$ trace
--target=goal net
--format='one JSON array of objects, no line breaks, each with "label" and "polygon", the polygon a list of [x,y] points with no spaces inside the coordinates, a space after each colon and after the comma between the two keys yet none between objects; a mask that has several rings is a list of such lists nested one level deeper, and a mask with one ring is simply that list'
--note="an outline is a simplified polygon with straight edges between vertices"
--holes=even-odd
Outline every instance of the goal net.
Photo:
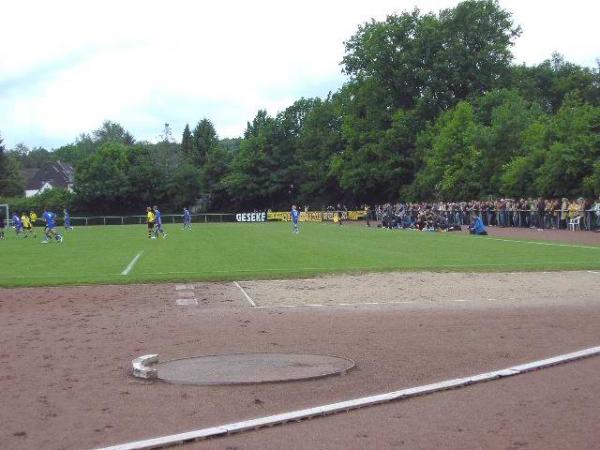
[{"label": "goal net", "polygon": [[0,204],[0,220],[4,221],[5,226],[8,227],[10,224],[9,205],[7,204]]}]

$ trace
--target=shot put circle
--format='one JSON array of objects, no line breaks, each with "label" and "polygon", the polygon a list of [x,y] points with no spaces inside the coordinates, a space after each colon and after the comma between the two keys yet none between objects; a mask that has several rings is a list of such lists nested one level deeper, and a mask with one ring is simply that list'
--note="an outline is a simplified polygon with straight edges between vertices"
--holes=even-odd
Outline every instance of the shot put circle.
[{"label": "shot put circle", "polygon": [[352,369],[356,364],[350,359],[337,356],[305,354],[271,353],[245,353],[243,354],[230,354],[193,357],[161,362],[157,366],[158,378],[168,383],[202,385],[249,384],[313,379],[338,374],[343,374]]}]

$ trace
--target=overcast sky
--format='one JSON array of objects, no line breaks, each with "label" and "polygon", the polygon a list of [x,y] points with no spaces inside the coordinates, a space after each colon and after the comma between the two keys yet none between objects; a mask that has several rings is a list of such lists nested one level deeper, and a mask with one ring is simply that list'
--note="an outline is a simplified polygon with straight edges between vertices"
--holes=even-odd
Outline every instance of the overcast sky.
[{"label": "overcast sky", "polygon": [[[3,2],[0,26],[0,133],[9,149],[22,142],[30,147],[41,146],[51,149],[74,141],[80,133],[95,130],[106,119],[119,122],[139,140],[156,140],[165,122],[171,123],[174,136],[178,141],[186,123],[193,125],[205,116],[212,120],[220,137],[238,137],[260,108],[274,115],[300,97],[324,96],[340,87],[344,81],[339,64],[344,54],[343,42],[355,33],[358,25],[373,18],[382,19],[389,14],[418,7],[425,12],[453,6],[459,2],[447,0],[253,0],[185,1],[123,0],[43,1]],[[600,37],[597,21],[600,16],[600,3],[587,0],[501,0],[501,5],[514,13],[515,22],[524,29],[513,50],[516,62],[539,63],[558,51],[570,62],[594,67],[600,55]]]}]

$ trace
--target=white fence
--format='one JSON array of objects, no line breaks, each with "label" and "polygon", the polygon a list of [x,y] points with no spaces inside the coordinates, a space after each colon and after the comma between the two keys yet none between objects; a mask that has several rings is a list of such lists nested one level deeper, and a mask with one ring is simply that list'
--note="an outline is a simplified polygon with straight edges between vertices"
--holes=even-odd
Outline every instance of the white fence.
[{"label": "white fence", "polygon": [[[84,217],[74,216],[71,217],[71,225],[75,226],[98,225],[123,225],[142,224],[146,223],[146,215],[132,215],[128,216],[88,216]],[[207,213],[205,214],[192,214],[192,223],[236,222],[235,213]],[[174,223],[183,223],[183,217],[179,214],[161,214],[163,224]],[[63,217],[57,217],[57,225],[63,225]]]}]

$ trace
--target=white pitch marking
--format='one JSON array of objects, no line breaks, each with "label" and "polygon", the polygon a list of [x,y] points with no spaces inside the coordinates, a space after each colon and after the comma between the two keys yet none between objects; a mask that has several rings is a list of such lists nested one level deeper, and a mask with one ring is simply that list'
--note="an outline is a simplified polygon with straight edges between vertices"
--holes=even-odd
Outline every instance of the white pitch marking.
[{"label": "white pitch marking", "polygon": [[194,297],[195,295],[194,291],[192,290],[187,290],[183,291],[177,291],[177,295],[180,297]]},{"label": "white pitch marking", "polygon": [[455,300],[451,300],[449,301],[458,302],[469,302],[472,300],[464,299],[457,299]]},{"label": "white pitch marking", "polygon": [[257,307],[256,303],[252,300],[252,299],[240,285],[237,281],[234,281],[234,284],[239,288],[246,299],[250,304],[253,307]]},{"label": "white pitch marking", "polygon": [[194,285],[192,284],[178,284],[174,287],[177,291],[182,290],[192,290],[194,289]]},{"label": "white pitch marking", "polygon": [[185,306],[194,305],[198,305],[198,301],[195,297],[193,298],[180,298],[176,300],[176,304],[179,306]]},{"label": "white pitch marking", "polygon": [[600,272],[596,271],[592,271],[590,270],[586,272],[594,274],[600,274]]},{"label": "white pitch marking", "polygon": [[382,305],[387,305],[408,304],[415,303],[415,301],[400,301],[396,302],[380,302],[358,303],[351,303],[317,304],[311,304],[289,305],[282,305],[260,306],[256,307],[260,309],[279,308],[296,308],[319,307],[342,307],[349,306]]},{"label": "white pitch marking", "polygon": [[514,376],[523,373],[573,361],[579,359],[600,355],[600,346],[563,355],[484,373],[396,391],[329,404],[264,417],[171,435],[131,442],[105,448],[97,450],[140,450],[178,445],[214,437],[225,436],[231,433],[255,430],[264,427],[328,415],[368,406],[372,406],[397,400],[401,400],[456,388],[460,388],[483,382]]},{"label": "white pitch marking", "polygon": [[579,245],[559,244],[545,242],[529,241],[522,240],[504,239],[492,237],[485,237],[484,239],[488,240],[492,240],[506,242],[510,242],[526,244],[540,245],[549,246],[559,247],[580,248],[589,249],[600,250],[600,247],[594,246]]},{"label": "white pitch marking", "polygon": [[129,274],[133,268],[136,263],[139,259],[143,253],[143,251],[140,251],[132,260],[129,264],[121,273],[121,275],[125,276]]}]

